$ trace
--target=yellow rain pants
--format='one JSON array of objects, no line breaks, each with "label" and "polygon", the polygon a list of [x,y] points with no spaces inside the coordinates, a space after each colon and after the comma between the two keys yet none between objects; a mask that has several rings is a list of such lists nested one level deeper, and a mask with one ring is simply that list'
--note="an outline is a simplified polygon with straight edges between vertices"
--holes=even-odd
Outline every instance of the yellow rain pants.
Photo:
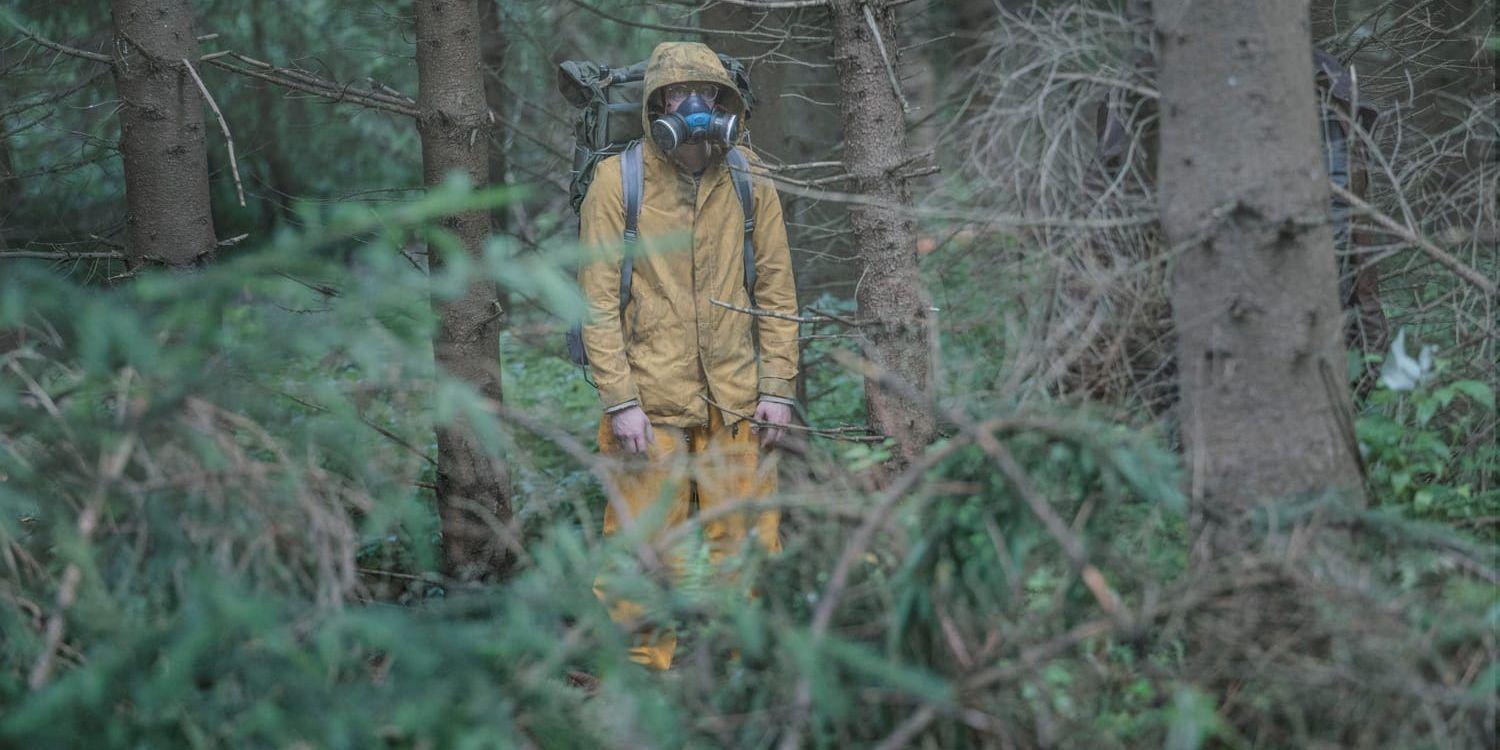
[{"label": "yellow rain pants", "polygon": [[[753,531],[757,543],[769,552],[780,552],[779,511],[724,512],[735,504],[762,499],[776,492],[777,478],[775,453],[759,448],[759,435],[746,420],[727,427],[719,410],[711,407],[709,425],[684,428],[653,423],[654,441],[645,457],[622,453],[614,438],[608,414],[600,422],[599,443],[602,454],[621,460],[611,472],[633,520],[665,514],[659,532],[688,520],[692,502],[696,496],[699,513],[710,518],[703,522],[703,533],[713,565],[739,552],[744,539]],[[671,630],[639,628],[631,652],[632,660],[657,670],[670,669],[677,638]],[[610,608],[611,617],[617,622],[639,622],[644,610],[638,603],[622,600],[612,601],[596,582],[594,591]],[[606,507],[603,530],[607,536],[616,533],[622,525],[613,505]],[[680,560],[668,560],[675,570],[680,567]],[[661,502],[665,508],[652,508]]]}]

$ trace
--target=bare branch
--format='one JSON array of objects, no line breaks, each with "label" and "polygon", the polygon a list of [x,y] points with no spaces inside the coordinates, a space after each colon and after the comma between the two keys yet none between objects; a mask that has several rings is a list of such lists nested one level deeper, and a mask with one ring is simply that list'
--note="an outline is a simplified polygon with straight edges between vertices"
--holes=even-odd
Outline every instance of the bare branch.
[{"label": "bare branch", "polygon": [[234,141],[224,116],[194,67],[188,59],[184,58],[180,61],[187,70],[216,117],[227,142],[228,157],[240,207],[246,207],[243,187],[237,164]]},{"label": "bare branch", "polygon": [[[217,53],[199,60],[225,70],[338,102],[346,101],[374,109],[383,110],[415,118],[421,113],[415,107],[396,101],[392,97],[343,85],[262,63],[275,72],[271,73],[241,67],[226,61]],[[238,55],[232,55],[238,59],[250,60]]]},{"label": "bare branch", "polygon": [[911,114],[911,108],[905,97],[893,64],[887,52],[882,36],[870,5],[865,3],[863,10],[865,19],[872,33],[889,78],[890,82],[904,114]]},{"label": "bare branch", "polygon": [[716,299],[710,299],[710,303],[736,312],[758,317],[767,317],[801,323],[814,323],[818,320],[759,308],[750,308],[738,306]]},{"label": "bare branch", "polygon": [[1496,284],[1420,235],[1416,231],[1376,208],[1336,183],[1329,183],[1333,192],[1352,207],[1368,216],[1381,226],[1416,246],[1439,263],[1490,297],[1496,297],[1498,292]]},{"label": "bare branch", "polygon": [[89,259],[103,259],[120,260],[124,257],[121,253],[108,251],[90,252],[38,251],[23,251],[0,251],[0,260],[12,260],[27,259],[63,261]]},{"label": "bare branch", "polygon": [[756,10],[786,10],[828,6],[828,0],[768,0],[762,3],[755,0],[714,0],[706,5],[721,3],[739,6]]},{"label": "bare branch", "polygon": [[[44,633],[45,645],[29,675],[28,685],[34,692],[49,683],[53,666],[53,658],[62,642],[65,613],[75,601],[78,587],[82,580],[83,570],[79,562],[70,562],[65,570],[56,596],[55,610],[47,622]],[[130,432],[113,452],[99,457],[96,482],[93,495],[79,516],[76,525],[79,538],[86,541],[92,536],[102,514],[112,484],[120,478],[136,446],[136,435]]]},{"label": "bare branch", "polygon": [[113,60],[107,55],[83,50],[58,43],[39,36],[24,27],[7,12],[3,14],[5,21],[30,40],[43,47],[71,56],[100,63],[113,65]]},{"label": "bare branch", "polygon": [[630,27],[661,31],[727,37],[738,37],[766,43],[781,43],[789,41],[816,42],[825,42],[826,38],[788,34],[775,34],[745,30],[732,30],[701,28],[686,26],[658,24],[636,21],[610,14],[582,0],[567,0],[571,3],[601,18]]}]

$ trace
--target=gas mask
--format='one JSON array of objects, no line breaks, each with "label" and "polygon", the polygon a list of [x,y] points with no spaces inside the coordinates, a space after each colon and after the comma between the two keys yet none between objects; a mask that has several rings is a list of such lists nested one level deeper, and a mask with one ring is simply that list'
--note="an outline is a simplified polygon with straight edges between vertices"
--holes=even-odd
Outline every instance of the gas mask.
[{"label": "gas mask", "polygon": [[719,109],[717,110],[702,97],[695,93],[683,100],[674,112],[658,115],[651,123],[651,137],[662,151],[670,153],[681,145],[701,142],[707,140],[732,143],[738,138],[740,125],[738,115]]}]

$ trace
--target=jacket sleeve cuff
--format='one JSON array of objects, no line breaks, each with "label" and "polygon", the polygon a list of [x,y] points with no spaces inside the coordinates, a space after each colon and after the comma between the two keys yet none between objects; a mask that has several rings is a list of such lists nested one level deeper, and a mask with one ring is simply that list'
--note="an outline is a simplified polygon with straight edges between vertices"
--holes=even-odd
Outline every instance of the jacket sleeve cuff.
[{"label": "jacket sleeve cuff", "polygon": [[630,400],[604,408],[604,414],[612,414],[639,405],[639,401],[636,399],[630,399]]},{"label": "jacket sleeve cuff", "polygon": [[792,399],[769,395],[762,393],[759,398],[760,401],[783,404],[793,407],[796,407],[796,401]]},{"label": "jacket sleeve cuff", "polygon": [[763,396],[770,396],[789,400],[794,399],[796,394],[794,384],[791,380],[767,376],[761,376],[759,380],[759,393]]},{"label": "jacket sleeve cuff", "polygon": [[632,405],[638,405],[640,401],[639,393],[630,378],[624,378],[621,382],[609,384],[599,383],[597,387],[601,407],[607,412]]}]

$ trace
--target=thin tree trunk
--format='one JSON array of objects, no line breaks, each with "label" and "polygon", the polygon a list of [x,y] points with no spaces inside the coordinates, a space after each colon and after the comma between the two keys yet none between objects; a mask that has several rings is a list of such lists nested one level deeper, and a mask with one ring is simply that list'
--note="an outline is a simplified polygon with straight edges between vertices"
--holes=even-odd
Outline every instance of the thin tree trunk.
[{"label": "thin tree trunk", "polygon": [[[478,0],[480,13],[481,60],[486,104],[492,116],[491,144],[488,150],[488,185],[506,185],[508,165],[505,144],[505,122],[512,114],[503,77],[510,45],[510,40],[504,29],[499,10],[499,0]],[[497,234],[505,234],[512,224],[510,220],[512,206],[495,207],[490,214],[491,231]],[[505,290],[500,289],[497,298],[502,310],[509,312],[510,302]],[[502,315],[501,324],[506,321]]]},{"label": "thin tree trunk", "polygon": [[127,212],[125,251],[127,266],[134,268],[151,261],[182,269],[209,259],[217,246],[210,204],[203,98],[182,61],[198,59],[198,45],[194,29],[192,4],[187,0],[110,0],[115,35],[113,71],[120,97],[120,147],[124,160]]},{"label": "thin tree trunk", "polygon": [[[896,467],[906,464],[932,441],[936,425],[928,398],[933,343],[931,307],[919,276],[913,220],[898,208],[911,203],[906,179],[900,173],[906,159],[906,126],[902,103],[892,79],[900,80],[893,8],[878,9],[855,0],[835,0],[831,7],[834,53],[840,84],[840,107],[844,138],[844,164],[857,192],[873,200],[871,205],[851,204],[850,222],[863,269],[856,296],[868,358],[898,385],[890,388],[877,378],[866,378],[866,406],[871,427],[897,441]],[[873,17],[879,35],[870,26]]]},{"label": "thin tree trunk", "polygon": [[[1384,310],[1380,292],[1381,269],[1378,264],[1369,262],[1370,256],[1360,251],[1378,244],[1377,233],[1363,228],[1356,227],[1350,229],[1349,240],[1351,252],[1348,256],[1348,272],[1353,274],[1350,299],[1340,300],[1344,305],[1353,309],[1354,314],[1348,320],[1345,338],[1349,345],[1364,355],[1386,352],[1390,342],[1389,325]],[[1350,192],[1362,199],[1366,199],[1369,182],[1368,162],[1365,147],[1352,148],[1350,171]],[[1378,378],[1378,368],[1369,363],[1355,385],[1356,392],[1363,398],[1373,390]]]},{"label": "thin tree trunk", "polygon": [[[486,105],[497,121],[505,119],[511,109],[508,105],[509,98],[503,82],[510,42],[502,23],[497,0],[479,0],[480,22],[481,57]],[[503,184],[506,179],[506,154],[503,148],[493,146],[487,151],[489,184]],[[504,211],[497,209],[493,214],[493,224],[498,229],[507,223]],[[492,133],[498,135],[503,132],[504,127],[496,122]]]},{"label": "thin tree trunk", "polygon": [[[454,171],[464,175],[476,186],[485,184],[488,173],[488,121],[480,57],[479,18],[476,0],[414,0],[419,84],[418,104],[425,184],[437,185]],[[502,463],[480,444],[471,425],[461,421],[437,427],[438,457],[437,493],[442,530],[445,571],[462,580],[503,575],[509,563],[492,524],[508,524],[511,517],[506,470]],[[463,297],[448,301],[432,301],[440,322],[434,343],[434,357],[440,370],[473,385],[481,395],[498,403],[502,399],[497,286],[477,269]],[[471,257],[479,258],[489,229],[489,215],[481,209],[445,219],[444,228],[456,236]],[[445,266],[440,248],[433,245],[429,250],[429,268],[436,274]]]},{"label": "thin tree trunk", "polygon": [[0,117],[0,250],[8,247],[6,238],[8,222],[14,209],[16,193],[15,172],[6,121]]},{"label": "thin tree trunk", "polygon": [[1341,340],[1342,331],[1325,170],[1320,150],[1309,41],[1308,0],[1276,0],[1252,5],[1231,0],[1157,0],[1155,16],[1161,44],[1159,198],[1169,247],[1177,248],[1172,297],[1178,339],[1184,434],[1201,552],[1233,546],[1235,533],[1222,533],[1260,502],[1330,490],[1358,494],[1361,482]]},{"label": "thin tree trunk", "polygon": [[[270,206],[264,208],[263,225],[268,234],[281,221],[291,222],[294,218],[293,199],[300,192],[295,183],[296,170],[290,166],[281,137],[283,121],[289,113],[287,108],[278,106],[277,95],[272,84],[261,80],[246,83],[255,90],[255,100],[262,113],[278,112],[277,116],[262,117],[258,124],[262,141],[259,150],[265,156],[266,182],[271,191],[269,198]],[[250,17],[253,50],[265,54],[269,48],[265,27],[270,13],[265,0],[254,0]]]}]

